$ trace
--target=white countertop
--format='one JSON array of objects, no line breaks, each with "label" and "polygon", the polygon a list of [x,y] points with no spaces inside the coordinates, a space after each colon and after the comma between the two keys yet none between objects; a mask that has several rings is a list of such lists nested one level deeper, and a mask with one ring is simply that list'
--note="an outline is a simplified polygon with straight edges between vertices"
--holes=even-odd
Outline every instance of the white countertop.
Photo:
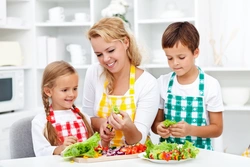
[{"label": "white countertop", "polygon": [[[139,158],[123,160],[109,161],[104,162],[88,163],[81,163],[65,161],[59,156],[45,156],[47,157],[42,157],[26,158],[20,159],[0,160],[0,167],[15,167],[19,166],[36,167],[58,167],[56,166],[65,167],[81,166],[94,167],[100,165],[103,167],[110,167],[114,166],[125,167],[131,166],[142,167],[164,166],[162,165],[166,166],[166,164],[156,164],[147,160],[143,160]],[[188,161],[180,162],[178,165],[177,163],[171,164],[167,164],[168,167],[176,166],[189,167],[236,167],[234,166],[243,167],[250,167],[250,158],[224,153],[217,152],[213,151],[201,150],[196,159],[193,159]]]}]

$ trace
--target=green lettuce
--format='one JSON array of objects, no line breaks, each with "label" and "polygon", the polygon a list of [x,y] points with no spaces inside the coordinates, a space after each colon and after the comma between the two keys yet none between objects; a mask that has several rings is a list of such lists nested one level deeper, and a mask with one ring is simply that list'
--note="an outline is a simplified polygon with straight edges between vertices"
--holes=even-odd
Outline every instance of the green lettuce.
[{"label": "green lettuce", "polygon": [[95,150],[94,150],[98,145],[99,140],[100,142],[100,137],[99,133],[96,132],[96,133],[85,141],[73,144],[65,148],[61,155],[65,158],[73,157],[84,156],[91,157],[95,157]]},{"label": "green lettuce", "polygon": [[113,111],[115,114],[119,114],[120,112],[117,106],[115,106],[117,105],[113,106]]},{"label": "green lettuce", "polygon": [[177,123],[176,121],[172,121],[167,119],[162,123],[167,127],[168,127]]}]

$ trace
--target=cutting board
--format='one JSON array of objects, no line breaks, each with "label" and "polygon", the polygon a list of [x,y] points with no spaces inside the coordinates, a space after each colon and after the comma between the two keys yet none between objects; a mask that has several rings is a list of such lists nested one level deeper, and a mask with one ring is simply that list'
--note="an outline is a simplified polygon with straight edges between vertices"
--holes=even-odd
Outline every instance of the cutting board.
[{"label": "cutting board", "polygon": [[106,161],[119,160],[129,159],[138,158],[138,154],[131,154],[129,155],[123,155],[107,156],[101,156],[97,158],[73,158],[74,161],[80,163],[85,163],[100,162]]}]

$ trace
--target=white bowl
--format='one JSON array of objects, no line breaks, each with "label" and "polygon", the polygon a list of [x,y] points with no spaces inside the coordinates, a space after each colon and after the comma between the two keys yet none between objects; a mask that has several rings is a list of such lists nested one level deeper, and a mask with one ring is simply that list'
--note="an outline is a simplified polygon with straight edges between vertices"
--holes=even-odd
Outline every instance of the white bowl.
[{"label": "white bowl", "polygon": [[246,87],[224,87],[222,88],[222,92],[223,102],[228,106],[242,106],[246,104],[249,98],[250,93],[250,89]]}]

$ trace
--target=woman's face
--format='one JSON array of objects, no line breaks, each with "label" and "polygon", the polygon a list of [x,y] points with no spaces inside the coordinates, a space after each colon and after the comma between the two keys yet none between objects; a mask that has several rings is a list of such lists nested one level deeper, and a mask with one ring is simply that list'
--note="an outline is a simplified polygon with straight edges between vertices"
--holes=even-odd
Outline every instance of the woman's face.
[{"label": "woman's face", "polygon": [[122,42],[123,41],[118,40],[108,43],[101,37],[97,37],[95,38],[91,38],[91,40],[90,41],[94,51],[97,56],[98,60],[103,67],[107,69],[112,73],[118,73],[122,70],[124,66],[130,64],[130,62],[126,52],[127,49],[129,44],[127,39]]}]

